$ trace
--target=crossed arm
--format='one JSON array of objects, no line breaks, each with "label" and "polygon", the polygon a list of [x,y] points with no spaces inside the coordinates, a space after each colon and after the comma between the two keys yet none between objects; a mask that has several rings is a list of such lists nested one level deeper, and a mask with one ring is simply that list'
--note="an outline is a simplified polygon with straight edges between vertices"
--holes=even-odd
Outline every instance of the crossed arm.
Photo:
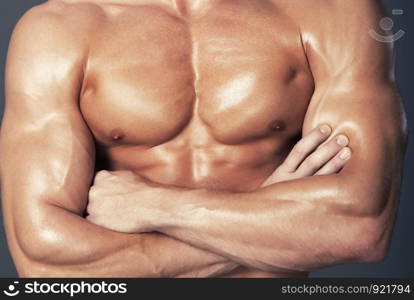
[{"label": "crossed arm", "polygon": [[[341,127],[342,121],[338,126],[349,135],[353,152],[352,158],[339,173],[329,175],[306,177],[294,180],[274,183],[249,193],[234,193],[222,191],[173,189],[160,187],[140,186],[128,196],[131,200],[130,205],[138,208],[133,215],[129,215],[130,226],[135,225],[131,232],[159,231],[194,246],[213,252],[244,265],[271,272],[282,269],[306,271],[329,265],[348,262],[373,262],[383,259],[387,249],[398,197],[401,166],[401,154],[398,148],[403,146],[402,136],[390,128],[395,126],[395,114],[391,118],[386,116],[393,108],[387,104],[388,100],[381,101],[382,120],[355,119],[348,121],[348,127]],[[106,201],[106,207],[94,214],[96,207],[91,207],[92,214],[91,221],[109,228],[114,227],[105,221],[105,210],[117,213],[110,204],[111,198],[96,193],[97,201]],[[375,113],[376,107],[362,105],[361,112],[370,109]],[[377,99],[385,95],[390,96],[383,90]]]},{"label": "crossed arm", "polygon": [[68,277],[76,276],[119,277],[129,276],[140,277],[215,276],[227,273],[239,265],[230,260],[208,251],[202,250],[160,233],[126,234],[112,231],[95,225],[84,218],[90,185],[94,176],[95,151],[92,136],[83,120],[77,103],[82,77],[84,46],[84,38],[81,33],[88,27],[79,23],[79,29],[73,28],[74,24],[66,24],[64,16],[39,7],[30,11],[17,25],[10,44],[6,74],[6,103],[0,138],[0,153],[2,158],[0,168],[4,220],[9,246],[18,271],[21,276],[43,277],[47,276]]},{"label": "crossed arm", "polygon": [[[341,172],[328,172],[322,176],[303,177],[278,183],[278,173],[291,174],[300,169],[288,164],[285,170],[280,169],[256,192],[240,194],[202,190],[184,190],[151,186],[135,180],[131,183],[126,180],[123,185],[130,190],[129,200],[138,208],[126,231],[140,234],[126,234],[105,229],[105,225],[92,210],[90,220],[104,226],[98,226],[83,218],[93,177],[94,149],[91,136],[81,117],[77,103],[83,60],[83,49],[73,49],[73,45],[84,45],[83,36],[69,32],[56,16],[44,18],[43,12],[34,11],[17,27],[11,43],[6,74],[6,107],[0,138],[2,197],[8,242],[19,273],[23,276],[206,276],[222,274],[241,264],[272,272],[278,269],[307,270],[329,264],[348,261],[373,261],[383,256],[391,229],[397,200],[403,150],[405,141],[402,111],[391,80],[387,74],[390,67],[387,49],[367,44],[361,59],[344,61],[315,48],[309,55],[317,87],[305,121],[304,136],[322,123],[330,124],[336,133],[346,133],[350,140],[353,156]],[[168,198],[168,210],[162,211],[157,203]],[[361,72],[368,60],[370,68],[368,78]],[[344,74],[337,71],[346,66]],[[329,68],[323,64],[332,61]],[[154,218],[158,214],[166,218]]]},{"label": "crossed arm", "polygon": [[[158,231],[194,246],[217,254],[243,265],[269,272],[280,272],[284,270],[307,271],[334,264],[350,262],[375,262],[383,259],[386,253],[398,199],[401,171],[402,156],[405,143],[403,116],[393,85],[388,82],[363,82],[350,91],[331,93],[324,92],[323,98],[314,101],[319,103],[310,109],[305,124],[305,133],[315,124],[328,123],[334,127],[336,132],[344,132],[349,137],[352,156],[340,172],[329,173],[319,176],[307,176],[280,182],[277,177],[282,173],[292,174],[304,168],[312,169],[312,161],[320,161],[334,139],[330,139],[301,163],[295,156],[301,157],[310,149],[302,143],[319,132],[314,129],[294,148],[286,161],[275,172],[259,190],[244,193],[204,190],[190,190],[149,185],[136,179],[129,179],[130,188],[127,193],[120,192],[121,197],[106,187],[117,184],[122,187],[122,182],[116,181],[117,174],[106,173],[91,193],[88,219],[93,223],[115,230],[127,232],[147,232]],[[126,200],[128,206],[137,208],[131,211],[123,208],[121,202]],[[123,215],[123,221],[110,216]]]},{"label": "crossed arm", "polygon": [[320,124],[329,124],[334,128],[333,137],[342,132],[349,138],[352,157],[341,171],[321,176],[308,176],[278,183],[276,179],[280,171],[295,172],[304,165],[287,164],[277,170],[261,189],[246,193],[203,190],[189,190],[147,186],[142,183],[136,185],[128,196],[130,205],[138,208],[129,214],[128,224],[115,225],[105,221],[109,211],[114,212],[114,203],[119,203],[119,197],[98,187],[94,192],[89,209],[91,221],[102,226],[126,232],[140,232],[157,231],[176,238],[189,244],[215,253],[244,265],[270,272],[282,269],[306,271],[333,264],[351,262],[374,262],[383,259],[387,250],[398,200],[404,150],[406,142],[405,117],[396,89],[393,76],[392,45],[379,43],[366,35],[370,28],[379,29],[377,24],[382,12],[373,1],[354,2],[342,5],[343,1],[334,1],[332,5],[340,11],[334,13],[338,26],[323,26],[314,20],[305,25],[310,30],[302,32],[304,47],[315,82],[315,91],[306,116],[303,129],[304,137]]}]

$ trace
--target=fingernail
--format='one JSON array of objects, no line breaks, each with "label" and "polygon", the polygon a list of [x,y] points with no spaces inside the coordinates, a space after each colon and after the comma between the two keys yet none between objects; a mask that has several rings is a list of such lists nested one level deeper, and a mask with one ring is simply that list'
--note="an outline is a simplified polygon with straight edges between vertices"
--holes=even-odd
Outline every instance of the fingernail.
[{"label": "fingernail", "polygon": [[339,157],[339,158],[344,160],[349,159],[351,155],[351,151],[347,148],[345,149],[343,149],[340,154]]},{"label": "fingernail", "polygon": [[347,137],[343,135],[339,135],[336,139],[337,144],[341,146],[346,146],[348,143],[348,139]]},{"label": "fingernail", "polygon": [[331,132],[331,128],[327,125],[323,125],[319,128],[321,133],[323,134],[327,134]]}]

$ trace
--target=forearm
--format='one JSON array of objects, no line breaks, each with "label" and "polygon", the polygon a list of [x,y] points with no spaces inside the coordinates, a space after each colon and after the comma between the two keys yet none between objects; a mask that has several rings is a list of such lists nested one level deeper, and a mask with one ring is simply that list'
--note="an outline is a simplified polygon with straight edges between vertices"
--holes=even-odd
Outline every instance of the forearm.
[{"label": "forearm", "polygon": [[[217,253],[242,264],[267,271],[280,271],[284,269],[305,271],[328,265],[358,260],[372,259],[368,255],[374,254],[373,248],[378,247],[375,251],[379,250],[377,224],[369,215],[364,214],[364,208],[353,207],[354,200],[349,198],[352,194],[344,193],[344,178],[338,175],[331,176],[316,176],[280,183],[249,193],[231,193],[218,191],[196,190],[179,190],[169,191],[171,201],[169,209],[171,213],[160,226],[158,230],[195,246]],[[358,210],[362,213],[352,213]]]},{"label": "forearm", "polygon": [[201,250],[161,234],[154,233],[132,234],[126,234],[114,232],[95,225],[77,215],[55,206],[50,206],[42,212],[48,217],[48,231],[44,231],[40,240],[26,239],[19,242],[24,259],[17,263],[21,276],[56,277],[181,277],[213,276],[224,274],[237,266],[221,256]]}]

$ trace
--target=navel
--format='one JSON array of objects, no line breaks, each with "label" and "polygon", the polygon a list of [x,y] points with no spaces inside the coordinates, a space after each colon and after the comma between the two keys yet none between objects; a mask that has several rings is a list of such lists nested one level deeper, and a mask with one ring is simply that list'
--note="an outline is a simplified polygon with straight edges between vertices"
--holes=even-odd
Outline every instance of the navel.
[{"label": "navel", "polygon": [[269,126],[270,130],[274,132],[278,132],[282,131],[286,129],[286,125],[284,121],[278,120],[274,120],[276,121],[271,122]]},{"label": "navel", "polygon": [[110,132],[110,136],[113,141],[118,141],[124,138],[125,134],[124,133],[121,129],[115,129]]}]

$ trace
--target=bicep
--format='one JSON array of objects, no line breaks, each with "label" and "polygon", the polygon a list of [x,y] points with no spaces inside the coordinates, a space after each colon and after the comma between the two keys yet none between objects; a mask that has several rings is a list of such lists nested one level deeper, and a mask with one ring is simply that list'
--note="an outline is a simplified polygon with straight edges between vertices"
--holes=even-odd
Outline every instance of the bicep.
[{"label": "bicep", "polygon": [[2,198],[7,232],[10,238],[14,241],[14,236],[24,241],[26,237],[35,236],[50,223],[50,217],[47,213],[47,206],[53,205],[79,215],[83,212],[87,200],[88,190],[92,179],[94,166],[94,146],[92,138],[84,122],[77,104],[82,74],[82,51],[68,42],[68,36],[62,34],[63,26],[56,17],[35,9],[21,20],[14,31],[9,48],[6,71],[6,102],[0,137]]},{"label": "bicep", "polygon": [[361,195],[360,199],[364,199],[362,211],[379,211],[388,200],[396,195],[399,183],[406,138],[405,117],[394,79],[393,44],[380,43],[368,35],[369,29],[382,30],[377,26],[384,15],[381,7],[375,1],[355,1],[350,5],[341,1],[336,1],[324,8],[322,14],[326,14],[322,19],[331,20],[331,27],[317,22],[308,22],[308,30],[304,35],[309,63],[315,82],[315,91],[308,108],[304,123],[303,132],[307,132],[318,125],[326,122],[333,127],[333,136],[344,132],[350,139],[349,146],[354,154],[339,174],[344,190],[348,190],[354,195]]},{"label": "bicep", "polygon": [[18,117],[8,112],[6,107],[1,136],[2,168],[2,184],[5,194],[5,200],[13,203],[14,211],[19,212],[30,210],[44,203],[54,204],[79,214],[83,211],[87,198],[87,194],[93,173],[94,161],[93,143],[88,131],[76,109],[64,112],[53,111],[44,115],[39,115],[36,120],[24,120],[24,114]]},{"label": "bicep", "polygon": [[353,85],[347,85],[338,91],[322,92],[316,91],[306,116],[303,129],[304,134],[320,124],[329,124],[333,129],[332,137],[341,134],[346,134],[350,141],[349,146],[353,154],[351,158],[339,174],[342,189],[348,191],[351,195],[359,195],[358,199],[365,199],[358,204],[358,209],[362,214],[380,212],[391,198],[396,196],[400,181],[402,162],[405,146],[405,115],[396,88],[392,82],[372,82],[367,80],[358,82]]},{"label": "bicep", "polygon": [[[13,33],[9,48],[6,67],[6,100],[1,139],[2,147],[2,155],[5,159],[2,165],[3,184],[7,187],[23,186],[19,193],[26,192],[39,199],[50,198],[44,194],[64,192],[70,194],[76,192],[84,195],[91,176],[94,156],[93,142],[78,106],[79,93],[83,76],[83,44],[74,40],[75,36],[61,20],[59,16],[43,8],[36,7],[30,11],[20,20]],[[79,207],[79,203],[64,203],[68,209]]]},{"label": "bicep", "polygon": [[81,217],[86,204],[89,187],[93,173],[93,156],[91,151],[93,146],[83,125],[75,112],[63,114],[58,117],[53,115],[41,117],[45,123],[38,128],[34,124],[16,120],[6,112],[2,128],[1,143],[2,162],[1,166],[3,211],[9,243],[14,256],[23,251],[27,257],[42,257],[43,253],[49,253],[49,249],[45,249],[44,245],[55,244],[56,238],[61,239],[70,235],[64,234],[69,228],[65,228],[65,224],[70,224],[67,218]]},{"label": "bicep", "polygon": [[373,171],[382,169],[386,164],[391,163],[396,160],[403,147],[405,136],[405,117],[401,102],[395,87],[389,83],[375,84],[365,83],[361,82],[349,91],[337,93],[329,93],[324,95],[322,100],[308,110],[305,120],[303,129],[304,134],[319,124],[328,124],[332,126],[333,130],[333,136],[342,133],[346,134],[350,140],[350,146],[353,152],[353,156],[349,165],[345,166],[345,170],[351,170],[356,168],[349,168],[355,163]]}]

